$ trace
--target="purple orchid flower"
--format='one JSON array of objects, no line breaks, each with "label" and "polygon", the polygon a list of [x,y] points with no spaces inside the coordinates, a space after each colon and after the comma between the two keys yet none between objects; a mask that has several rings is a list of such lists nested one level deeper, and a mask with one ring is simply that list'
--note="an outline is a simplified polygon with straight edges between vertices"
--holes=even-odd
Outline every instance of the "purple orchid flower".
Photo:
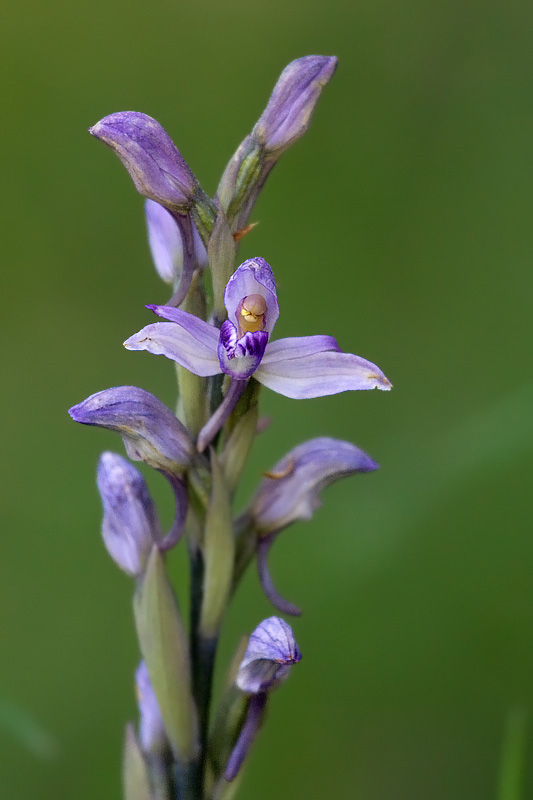
[{"label": "purple orchid flower", "polygon": [[153,305],[146,306],[169,322],[150,324],[124,342],[126,348],[164,355],[200,377],[224,373],[237,381],[245,381],[253,375],[260,383],[289,398],[302,399],[331,395],[350,390],[391,389],[390,382],[376,365],[358,356],[342,352],[334,338],[326,335],[287,338],[270,342],[270,337],[279,314],[274,277],[269,264],[262,258],[253,258],[244,262],[226,284],[224,300],[228,318],[219,329],[187,312],[173,307]]},{"label": "purple orchid flower", "polygon": [[243,691],[250,695],[245,722],[227,763],[224,776],[226,781],[234,781],[261,726],[268,698],[269,692],[278,686],[287,678],[292,666],[300,661],[302,657],[291,628],[285,621],[278,617],[270,617],[259,624],[250,637],[248,645],[236,677],[236,684]]}]

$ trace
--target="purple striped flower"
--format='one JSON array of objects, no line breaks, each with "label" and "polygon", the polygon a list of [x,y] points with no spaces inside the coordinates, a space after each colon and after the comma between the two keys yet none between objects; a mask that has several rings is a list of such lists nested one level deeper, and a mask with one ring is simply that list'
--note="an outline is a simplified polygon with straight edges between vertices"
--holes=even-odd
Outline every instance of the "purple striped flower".
[{"label": "purple striped flower", "polygon": [[271,342],[270,337],[279,314],[275,283],[271,268],[263,258],[253,258],[244,262],[226,284],[224,300],[228,318],[220,329],[182,310],[173,307],[152,305],[147,307],[168,322],[150,324],[124,342],[126,348],[164,355],[200,377],[224,373],[241,382],[253,375],[260,383],[287,397],[301,399],[335,394],[350,390],[391,389],[390,382],[376,365],[356,355],[342,352],[334,338],[326,335],[287,338]]},{"label": "purple striped flower", "polygon": [[248,645],[238,671],[235,684],[243,691],[252,694],[267,691],[279,685],[287,678],[292,665],[299,662],[302,657],[291,628],[284,620],[276,616],[272,616],[262,621],[252,633],[249,638]]}]

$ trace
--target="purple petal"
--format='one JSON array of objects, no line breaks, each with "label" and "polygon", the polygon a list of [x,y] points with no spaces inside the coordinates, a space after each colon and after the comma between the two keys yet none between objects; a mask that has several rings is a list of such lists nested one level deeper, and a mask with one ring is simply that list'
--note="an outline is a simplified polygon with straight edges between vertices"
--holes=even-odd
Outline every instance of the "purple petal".
[{"label": "purple petal", "polygon": [[268,333],[264,331],[248,332],[238,339],[236,327],[227,319],[221,327],[217,352],[221,370],[236,380],[246,380],[255,372],[261,362],[268,340]]},{"label": "purple petal", "polygon": [[190,464],[194,451],[193,445],[185,428],[165,405],[152,394],[138,387],[119,386],[96,393],[69,410],[69,414],[74,420],[83,424],[101,427],[116,431],[122,436],[129,456],[134,460],[140,460],[163,472],[179,473]]},{"label": "purple petal", "polygon": [[228,318],[235,326],[239,325],[238,313],[240,304],[244,298],[250,295],[261,295],[266,301],[267,308],[264,318],[265,325],[264,330],[271,334],[279,315],[279,306],[277,301],[276,288],[273,273],[268,263],[263,258],[257,257],[243,262],[227,283],[224,296],[224,303],[228,314]]},{"label": "purple petal", "polygon": [[268,690],[279,684],[287,677],[291,666],[300,661],[302,656],[294,637],[291,627],[282,619],[276,616],[272,616],[260,623],[250,636],[247,648],[238,670],[236,681],[237,686],[243,691],[251,693],[256,693]]},{"label": "purple petal", "polygon": [[153,354],[166,356],[198,376],[211,376],[221,372],[217,351],[219,333],[217,329],[190,313],[167,306],[163,307],[148,306],[158,314],[162,308],[166,312],[159,315],[173,318],[173,322],[154,323],[147,326],[124,342],[126,348],[132,350],[145,350]]},{"label": "purple petal", "polygon": [[296,59],[285,68],[277,82],[267,106],[256,125],[252,135],[258,139],[268,151],[279,153],[286,149],[290,144],[302,136],[308,128],[316,104],[322,90],[334,73],[338,60],[334,57],[316,56],[312,55]]},{"label": "purple petal", "polygon": [[198,182],[169,136],[160,124],[154,119],[145,114],[137,112],[118,112],[105,117],[92,127],[89,132],[114,150],[130,174],[137,189],[144,196],[181,213],[185,213],[189,210],[198,187]]},{"label": "purple petal", "polygon": [[257,532],[264,537],[281,530],[297,520],[311,519],[313,513],[320,505],[320,492],[328,485],[341,478],[360,472],[369,472],[378,469],[377,463],[359,448],[348,442],[327,437],[319,437],[303,443],[289,452],[261,482],[251,504],[251,513]]},{"label": "purple petal", "polygon": [[270,364],[282,360],[304,357],[328,351],[342,352],[339,347],[335,338],[328,335],[313,335],[315,336],[297,337],[290,337],[269,342],[262,360],[263,365]]},{"label": "purple petal", "polygon": [[[303,343],[301,356],[284,357],[283,348],[278,354],[279,358],[266,363],[261,363],[254,376],[259,382],[282,395],[296,399],[304,399],[325,396],[351,390],[366,390],[375,388],[386,390],[391,388],[390,382],[376,365],[358,356],[342,352],[327,351],[304,354],[306,337],[302,337]],[[287,353],[295,353],[292,343],[287,349]]]},{"label": "purple petal", "polygon": [[101,454],[98,464],[97,475],[97,484],[103,507],[102,535],[108,552],[121,569],[131,576],[140,576],[143,572],[153,543],[161,538],[161,529],[158,517],[144,478],[136,468],[120,455],[108,451]]}]

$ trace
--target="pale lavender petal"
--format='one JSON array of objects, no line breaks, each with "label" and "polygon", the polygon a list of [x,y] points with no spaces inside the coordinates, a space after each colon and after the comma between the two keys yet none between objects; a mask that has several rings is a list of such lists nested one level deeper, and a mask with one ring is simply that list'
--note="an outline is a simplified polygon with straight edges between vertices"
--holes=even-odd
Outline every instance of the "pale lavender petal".
[{"label": "pale lavender petal", "polygon": [[154,201],[147,199],[145,203],[145,212],[149,245],[155,267],[160,277],[166,282],[172,284],[180,274],[183,267],[183,249],[180,231],[176,222],[168,210]]},{"label": "pale lavender petal", "polygon": [[163,307],[174,312],[181,321],[156,323],[150,324],[124,342],[124,346],[130,350],[143,350],[158,355],[163,355],[184,367],[194,374],[205,377],[214,375],[221,372],[217,351],[219,331],[193,315],[181,310]]},{"label": "pale lavender petal", "polygon": [[[154,264],[159,275],[164,281],[171,284],[178,280],[182,272],[184,263],[183,242],[179,227],[174,217],[166,208],[151,200],[145,200],[145,206],[148,240]],[[196,227],[192,224],[193,235],[194,267],[202,269],[207,266],[207,252]]]},{"label": "pale lavender petal", "polygon": [[238,670],[235,682],[241,690],[252,694],[269,690],[280,684],[287,677],[291,666],[300,661],[302,657],[291,628],[284,620],[276,616],[272,616],[260,623],[250,636],[246,650]]},{"label": "pale lavender petal", "polygon": [[261,362],[268,340],[268,333],[264,331],[248,332],[238,339],[236,327],[227,319],[221,327],[217,352],[221,370],[236,380],[245,380],[253,374]]},{"label": "pale lavender petal", "polygon": [[243,262],[227,283],[224,296],[224,302],[228,315],[228,319],[238,327],[239,322],[238,315],[239,307],[243,299],[250,295],[260,295],[265,299],[267,307],[264,319],[264,330],[271,334],[279,315],[279,306],[277,301],[276,288],[273,273],[268,263],[263,258],[257,257]]},{"label": "pale lavender petal", "polygon": [[315,335],[303,337],[290,337],[269,342],[262,360],[263,365],[269,364],[280,360],[284,360],[312,355],[328,351],[342,352],[339,347],[335,338],[328,335]]},{"label": "pale lavender petal", "polygon": [[251,503],[250,510],[256,531],[262,536],[277,532],[298,520],[308,520],[320,505],[320,494],[323,489],[338,479],[358,473],[365,473],[378,469],[378,464],[363,451],[351,443],[327,437],[320,437],[305,442],[297,446],[280,460],[261,482]]},{"label": "pale lavender petal", "polygon": [[380,369],[374,364],[356,355],[340,352],[326,351],[303,356],[276,360],[266,364],[261,363],[254,376],[262,384],[284,396],[296,399],[314,398],[352,390],[366,390],[375,388],[386,390],[391,389],[391,384]]}]

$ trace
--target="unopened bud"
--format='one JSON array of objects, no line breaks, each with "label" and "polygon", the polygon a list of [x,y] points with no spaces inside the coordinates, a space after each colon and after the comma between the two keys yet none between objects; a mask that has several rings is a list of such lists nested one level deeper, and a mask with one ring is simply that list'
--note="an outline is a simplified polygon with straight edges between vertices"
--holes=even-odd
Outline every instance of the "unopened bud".
[{"label": "unopened bud", "polygon": [[118,566],[128,574],[135,577],[142,574],[153,543],[161,538],[161,532],[159,520],[145,481],[140,472],[120,455],[110,452],[105,452],[100,456],[97,472],[97,485],[101,496],[104,513],[102,525],[102,534],[106,548]]},{"label": "unopened bud", "polygon": [[143,113],[126,111],[114,113],[105,117],[89,129],[90,133],[114,150],[128,171],[139,193],[144,196],[180,213],[186,213],[191,207],[198,188],[198,182],[168,134],[156,120]]}]

